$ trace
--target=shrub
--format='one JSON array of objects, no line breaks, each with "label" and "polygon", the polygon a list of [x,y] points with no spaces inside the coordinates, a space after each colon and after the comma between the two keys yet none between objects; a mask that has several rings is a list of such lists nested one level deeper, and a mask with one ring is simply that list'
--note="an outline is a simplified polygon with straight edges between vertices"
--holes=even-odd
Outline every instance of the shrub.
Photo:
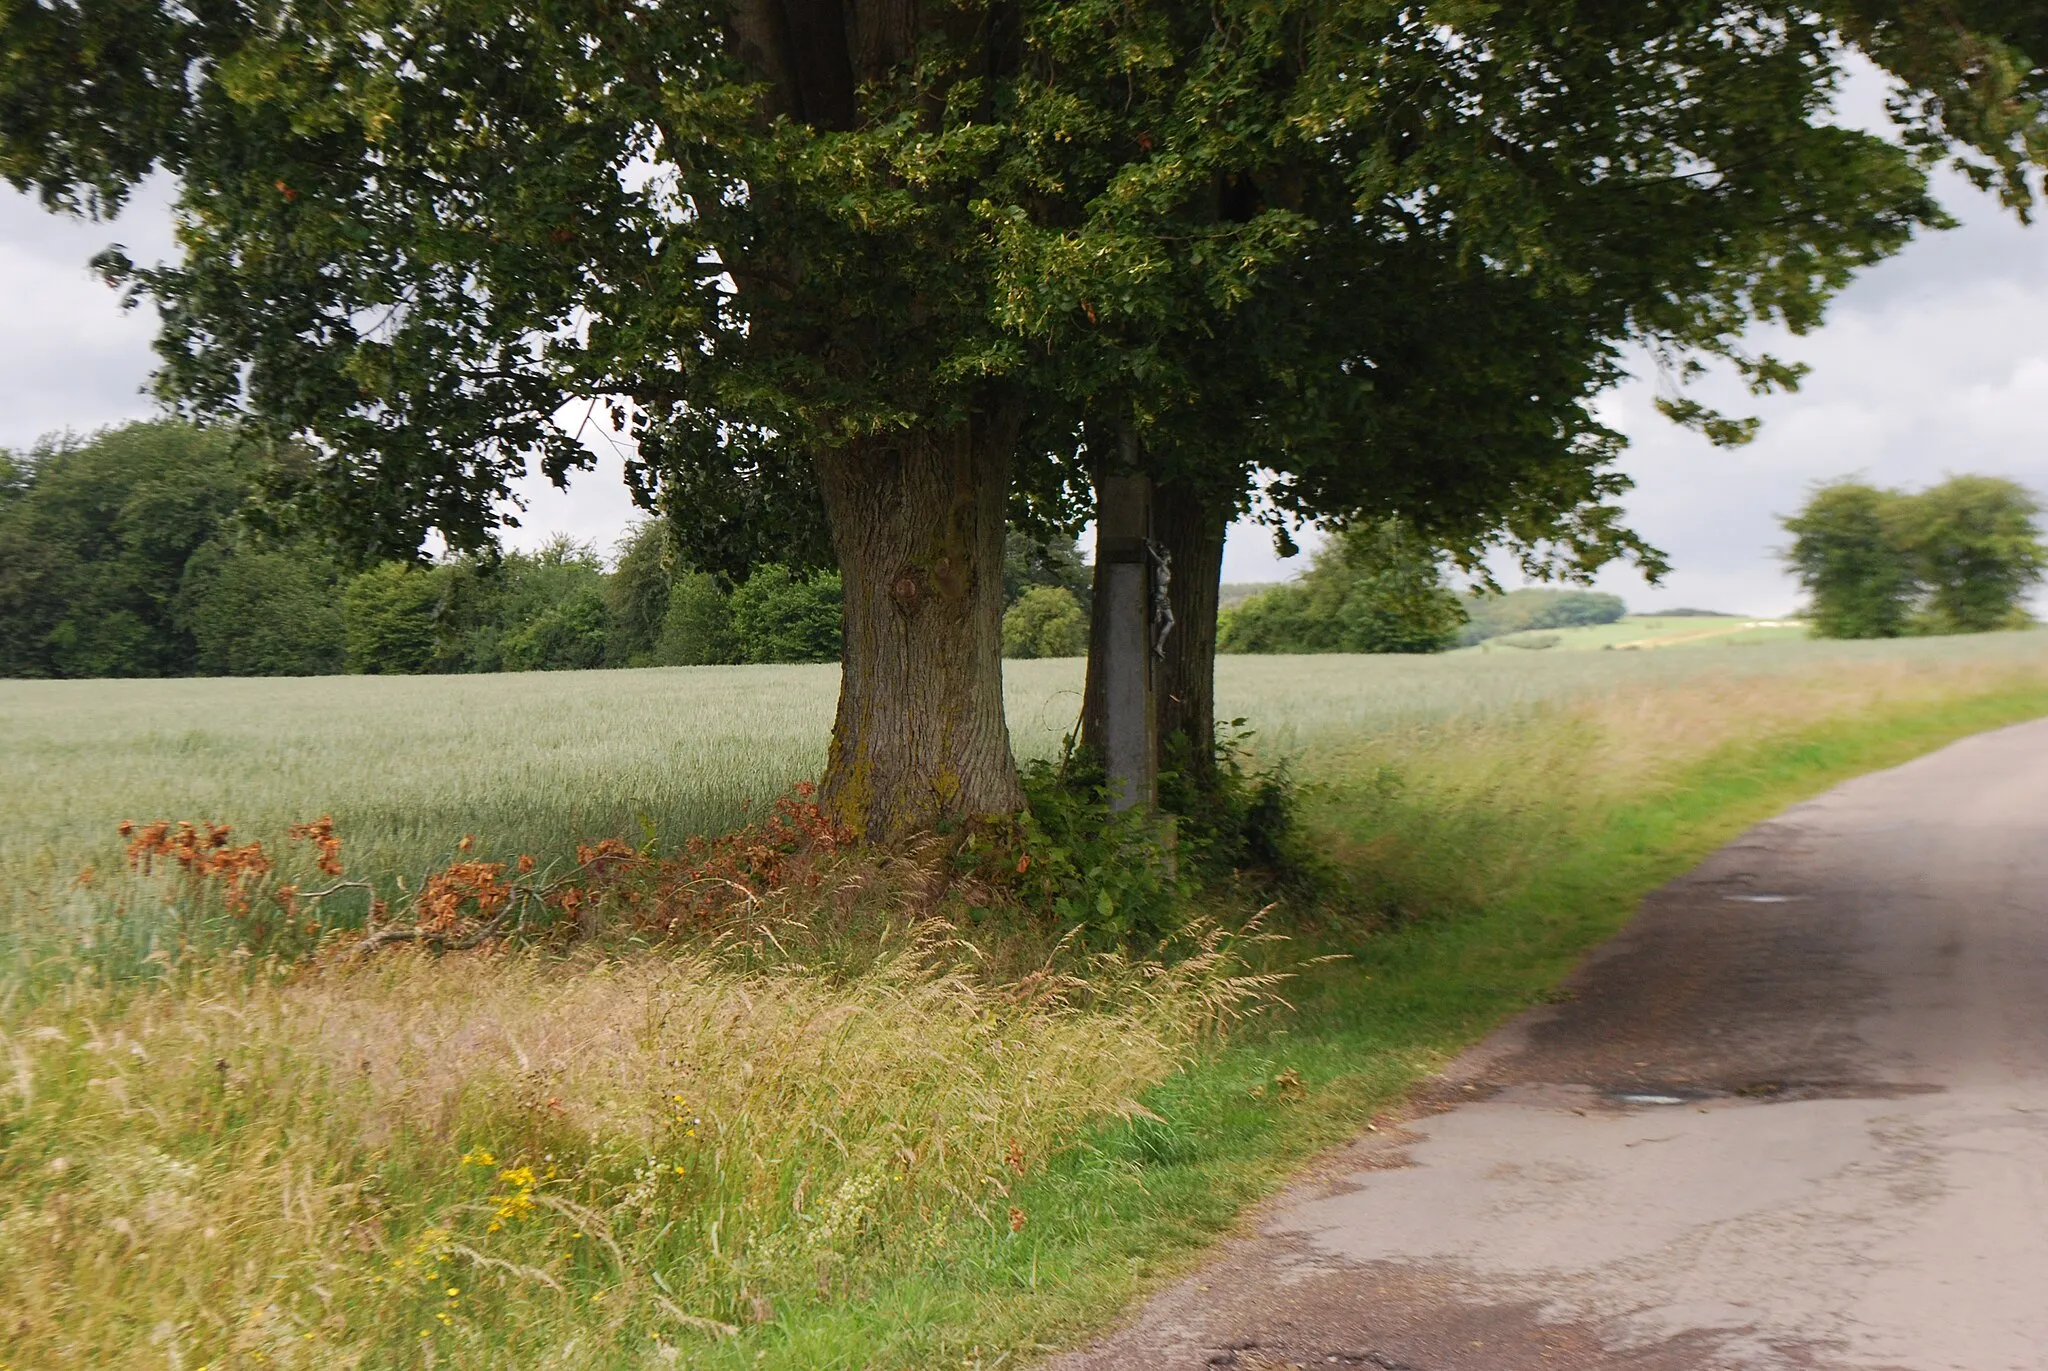
[{"label": "shrub", "polygon": [[1015,879],[1005,879],[1029,908],[1087,932],[1092,942],[1153,950],[1184,932],[1196,894],[1249,875],[1294,886],[1321,880],[1323,867],[1295,841],[1298,794],[1283,765],[1261,770],[1251,765],[1247,748],[1251,735],[1240,718],[1219,729],[1210,784],[1193,784],[1187,756],[1168,756],[1159,781],[1162,817],[1136,809],[1116,811],[1100,764],[1068,737],[1057,759],[1035,759],[1022,768],[1028,811],[1012,847],[997,842],[995,868],[1014,858]]},{"label": "shrub", "polygon": [[1203,879],[1220,882],[1252,871],[1291,885],[1320,879],[1323,867],[1297,842],[1298,791],[1283,761],[1262,769],[1255,764],[1249,747],[1254,735],[1241,717],[1219,725],[1207,784],[1197,784],[1185,736],[1173,738],[1160,775],[1160,807],[1175,816],[1180,849],[1190,870]]},{"label": "shrub", "polygon": [[1339,650],[1331,644],[1334,637],[1330,617],[1318,614],[1312,593],[1302,585],[1280,585],[1254,595],[1219,616],[1218,651],[1228,653],[1282,653]]},{"label": "shrub", "polygon": [[661,665],[701,665],[734,663],[739,660],[737,643],[734,638],[729,597],[713,576],[700,572],[689,572],[676,579],[669,588],[664,619],[654,653],[654,661]]},{"label": "shrub", "polygon": [[758,569],[730,595],[731,630],[739,659],[749,663],[832,662],[840,659],[842,635],[842,588],[838,572],[818,573],[800,578],[781,565],[769,564]]},{"label": "shrub", "polygon": [[342,599],[347,671],[356,674],[420,674],[433,670],[440,646],[438,624],[447,577],[442,568],[421,568],[402,563],[384,563],[364,573],[350,583]]},{"label": "shrub", "polygon": [[611,660],[624,664],[690,665],[837,661],[841,642],[841,586],[837,573],[800,574],[778,563],[759,566],[740,586],[730,590],[712,573],[672,566],[663,525],[652,521],[633,533],[605,590],[617,639]]},{"label": "shrub", "polygon": [[1440,554],[1419,540],[1396,519],[1348,530],[1320,551],[1311,570],[1296,584],[1278,587],[1253,597],[1219,616],[1218,651],[1241,653],[1428,653],[1449,648],[1465,615],[1459,599],[1444,585]]},{"label": "shrub", "polygon": [[1002,626],[1004,656],[1022,659],[1084,656],[1088,646],[1088,624],[1078,600],[1068,588],[1058,586],[1039,586],[1026,591],[1005,613]]},{"label": "shrub", "polygon": [[532,553],[514,552],[491,558],[465,557],[441,569],[446,582],[441,624],[443,651],[435,669],[469,672],[581,669],[604,664],[610,625],[604,598],[606,576],[602,561],[592,548],[560,535]]},{"label": "shrub", "polygon": [[337,674],[347,659],[339,573],[330,561],[307,549],[267,550],[213,544],[197,553],[187,565],[177,604],[178,623],[194,638],[196,671],[211,676],[292,676]]},{"label": "shrub", "polygon": [[600,587],[593,585],[574,589],[571,593],[544,606],[536,616],[506,633],[502,643],[503,666],[509,670],[577,670],[602,666],[605,660],[609,614]]},{"label": "shrub", "polygon": [[1185,919],[1192,882],[1162,842],[1162,820],[1139,809],[1113,810],[1104,772],[1070,737],[1058,760],[1033,759],[1021,771],[1029,808],[1021,823],[1016,885],[1025,901],[1066,926],[1083,928],[1097,944],[1155,946],[1179,931]]}]

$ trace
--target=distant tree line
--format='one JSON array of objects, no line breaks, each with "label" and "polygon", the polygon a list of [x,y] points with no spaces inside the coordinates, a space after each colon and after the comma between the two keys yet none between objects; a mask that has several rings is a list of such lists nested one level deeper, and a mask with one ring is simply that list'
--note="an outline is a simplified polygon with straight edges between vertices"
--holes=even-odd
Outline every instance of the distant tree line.
[{"label": "distant tree line", "polygon": [[[48,439],[24,454],[0,451],[0,676],[58,678],[211,675],[420,674],[839,660],[842,588],[838,574],[763,564],[736,581],[694,569],[678,555],[661,519],[630,530],[611,569],[595,549],[559,538],[538,550],[348,568],[319,541],[266,526],[257,497],[264,463],[290,462],[291,454],[258,456],[223,432],[160,420],[124,425],[81,439]],[[1011,656],[1073,656],[1086,652],[1089,569],[1074,550],[1012,533],[1005,568],[1005,646]]]},{"label": "distant tree line", "polygon": [[2032,493],[2010,480],[1963,474],[1914,495],[1848,480],[1817,486],[1803,510],[1781,522],[1795,538],[1785,557],[1809,597],[1806,613],[1819,637],[1881,638],[1920,634],[1972,633],[2026,627],[2032,622],[2023,602],[2027,593],[2041,582],[2048,560],[2037,519],[2041,505]]},{"label": "distant tree line", "polygon": [[47,440],[25,454],[0,454],[0,676],[27,677],[465,673],[701,662],[837,660],[839,583],[833,575],[796,576],[770,566],[736,587],[721,584],[664,558],[658,522],[632,533],[613,572],[592,548],[559,538],[540,549],[422,563],[386,562],[351,570],[315,540],[265,528],[255,499],[264,460],[223,433],[164,420],[109,429],[85,439]]},{"label": "distant tree line", "polygon": [[1302,577],[1253,596],[1219,615],[1218,649],[1227,653],[1428,653],[1450,647],[1466,617],[1458,595],[1445,584],[1442,556],[1395,519],[1349,529],[1329,539]]},{"label": "distant tree line", "polygon": [[1627,607],[1618,596],[1585,591],[1531,588],[1505,593],[1458,594],[1448,583],[1444,557],[1396,520],[1346,530],[1326,543],[1302,578],[1260,592],[1223,611],[1219,619],[1219,650],[1230,653],[1429,653],[1531,630],[1609,623],[1622,617]]},{"label": "distant tree line", "polygon": [[779,564],[764,564],[736,584],[688,565],[678,556],[661,520],[641,524],[629,535],[606,586],[613,638],[609,664],[626,666],[838,661],[841,647],[841,581],[836,572],[798,572]]},{"label": "distant tree line", "polygon": [[1609,593],[1531,587],[1494,595],[1474,595],[1463,602],[1467,619],[1457,632],[1457,646],[1471,646],[1490,639],[1531,631],[1590,626],[1616,622],[1628,612],[1623,598]]},{"label": "distant tree line", "polygon": [[[630,530],[610,567],[595,549],[560,538],[535,551],[348,567],[317,540],[268,525],[258,495],[266,464],[291,463],[292,453],[259,455],[225,432],[156,420],[42,442],[26,453],[0,452],[0,675],[18,677],[458,673],[839,660],[842,591],[838,574],[762,564],[739,580],[690,567],[659,518]],[[1528,589],[1503,596],[1462,597],[1446,584],[1443,557],[1394,520],[1337,534],[1300,580],[1263,591],[1222,614],[1221,650],[1234,653],[1430,652],[1524,630],[1609,621],[1623,613],[1618,597]],[[1003,646],[1008,658],[1080,657],[1087,653],[1092,570],[1071,541],[1046,541],[1013,529],[1005,540]]]}]

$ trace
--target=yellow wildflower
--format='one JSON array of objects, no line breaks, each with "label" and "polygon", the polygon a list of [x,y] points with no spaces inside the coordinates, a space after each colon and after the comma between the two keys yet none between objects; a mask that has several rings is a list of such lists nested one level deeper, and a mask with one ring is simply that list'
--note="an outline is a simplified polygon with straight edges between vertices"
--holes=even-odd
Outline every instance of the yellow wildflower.
[{"label": "yellow wildflower", "polygon": [[490,1201],[498,1207],[489,1231],[497,1231],[504,1220],[528,1218],[534,1207],[531,1193],[539,1181],[531,1167],[524,1165],[505,1169],[499,1173],[498,1181],[512,1187],[512,1193],[490,1196]]}]

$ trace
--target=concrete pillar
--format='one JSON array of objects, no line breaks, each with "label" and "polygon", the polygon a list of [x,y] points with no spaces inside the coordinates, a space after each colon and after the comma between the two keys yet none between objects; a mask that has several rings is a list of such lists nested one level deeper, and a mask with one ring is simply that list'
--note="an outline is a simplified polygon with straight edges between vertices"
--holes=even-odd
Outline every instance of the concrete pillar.
[{"label": "concrete pillar", "polygon": [[1153,808],[1157,804],[1158,744],[1155,701],[1157,662],[1154,647],[1152,564],[1148,554],[1152,488],[1151,478],[1136,474],[1101,477],[1097,482],[1096,564],[1091,672],[1092,742],[1105,767],[1114,809]]}]

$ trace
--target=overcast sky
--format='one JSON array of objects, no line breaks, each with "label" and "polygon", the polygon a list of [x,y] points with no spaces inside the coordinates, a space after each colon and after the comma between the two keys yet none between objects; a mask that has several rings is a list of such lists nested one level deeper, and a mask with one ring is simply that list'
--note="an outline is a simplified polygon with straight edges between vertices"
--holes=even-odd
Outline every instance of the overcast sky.
[{"label": "overcast sky", "polygon": [[[1882,484],[1919,488],[1953,471],[2006,475],[2048,495],[2048,226],[2026,229],[1958,179],[1946,177],[1943,196],[1963,227],[1927,237],[1857,281],[1835,304],[1823,329],[1803,339],[1760,337],[1755,342],[1813,368],[1800,393],[1755,401],[1733,388],[1703,387],[1701,397],[1765,419],[1762,435],[1747,448],[1721,451],[1657,416],[1647,378],[1620,389],[1609,400],[1610,422],[1632,440],[1623,465],[1638,484],[1626,504],[1635,528],[1670,555],[1674,570],[1660,589],[1619,568],[1598,582],[1640,609],[1686,605],[1762,616],[1788,612],[1798,597],[1774,556],[1785,540],[1776,518],[1797,508],[1809,483],[1855,473]],[[91,275],[86,261],[108,243],[122,243],[138,261],[158,260],[172,251],[161,187],[112,224],[83,223],[49,215],[32,199],[0,186],[0,447],[20,448],[51,431],[89,429],[153,412],[143,388],[152,366],[150,311],[122,312],[117,295]],[[561,531],[609,548],[634,513],[608,450],[598,471],[577,476],[566,494],[533,480],[520,546]],[[1234,529],[1225,564],[1226,580],[1271,580],[1295,574],[1307,560],[1279,561],[1264,530]]]}]

